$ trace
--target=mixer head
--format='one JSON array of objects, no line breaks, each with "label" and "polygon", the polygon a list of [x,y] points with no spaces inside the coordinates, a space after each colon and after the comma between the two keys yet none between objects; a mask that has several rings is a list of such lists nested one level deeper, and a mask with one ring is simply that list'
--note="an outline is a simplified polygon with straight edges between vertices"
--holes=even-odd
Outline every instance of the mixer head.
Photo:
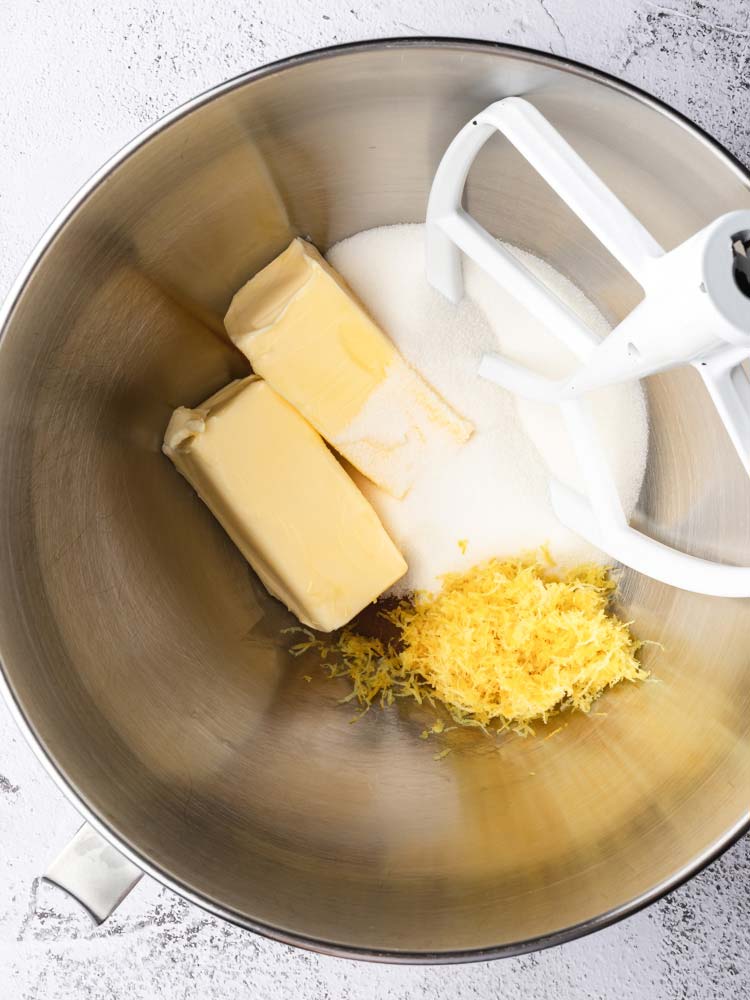
[{"label": "mixer head", "polygon": [[[662,247],[531,103],[517,96],[491,104],[460,131],[444,154],[433,181],[427,212],[427,276],[431,284],[454,303],[463,296],[462,254],[466,254],[519,301],[578,358],[579,366],[562,379],[551,379],[499,355],[486,355],[479,366],[480,375],[523,397],[560,405],[574,444],[586,487],[586,498],[556,481],[551,482],[551,498],[557,516],[569,527],[619,561],[651,577],[686,590],[721,596],[750,596],[750,568],[714,563],[679,551],[631,528],[627,521],[585,397],[591,391],[690,364],[699,372],[743,465],[750,476],[750,381],[742,364],[750,354],[750,210],[725,213],[668,253]],[[580,318],[462,208],[463,189],[474,158],[495,131],[505,136],[643,288],[645,298],[602,340]]]}]

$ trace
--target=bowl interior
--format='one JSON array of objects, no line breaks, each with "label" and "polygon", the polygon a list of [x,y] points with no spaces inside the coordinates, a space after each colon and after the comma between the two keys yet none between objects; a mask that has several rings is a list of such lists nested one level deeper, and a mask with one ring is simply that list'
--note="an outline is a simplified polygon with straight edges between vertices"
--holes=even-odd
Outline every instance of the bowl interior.
[{"label": "bowl interior", "polygon": [[[638,633],[662,643],[645,654],[656,681],[605,695],[594,718],[572,718],[552,739],[508,739],[497,752],[461,733],[460,751],[436,764],[433,748],[417,738],[426,718],[419,710],[372,711],[354,725],[338,702],[347,688],[288,656],[281,632],[291,617],[265,593],[217,524],[159,451],[172,407],[196,403],[247,367],[224,337],[221,319],[233,291],[299,232],[322,247],[374,225],[423,220],[431,177],[448,140],[476,110],[506,94],[526,94],[668,248],[723,211],[750,206],[747,181],[728,159],[683,123],[614,84],[532,54],[469,44],[412,43],[362,47],[295,62],[228,87],[149,136],[98,183],[71,213],[42,255],[8,318],[0,355],[0,534],[4,571],[0,580],[0,639],[8,684],[40,743],[82,802],[173,884],[240,923],[332,948],[430,955],[514,947],[620,911],[687,871],[747,819],[750,754],[749,602],[698,597],[625,572],[620,603]],[[652,425],[648,471],[636,521],[657,536],[697,554],[742,563],[750,561],[748,485],[697,379],[683,371],[648,381]],[[488,230],[545,258],[577,282],[614,322],[634,305],[640,291],[530,169],[498,138],[486,146],[469,178],[468,206]]]}]

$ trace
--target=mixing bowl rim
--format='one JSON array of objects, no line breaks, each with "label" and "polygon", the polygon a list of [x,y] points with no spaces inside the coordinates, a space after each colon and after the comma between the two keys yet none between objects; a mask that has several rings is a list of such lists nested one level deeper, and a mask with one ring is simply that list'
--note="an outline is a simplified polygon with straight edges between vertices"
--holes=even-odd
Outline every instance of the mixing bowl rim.
[{"label": "mixing bowl rim", "polygon": [[[376,949],[324,940],[256,921],[229,910],[166,873],[120,835],[88,805],[85,795],[53,760],[16,697],[4,663],[3,641],[0,635],[0,687],[11,714],[40,763],[85,820],[139,868],[182,897],[218,917],[247,930],[288,945],[342,958],[405,964],[445,964],[484,961],[520,955],[572,941],[606,927],[637,912],[672,892],[713,862],[750,829],[750,815],[742,819],[692,861],[667,879],[622,905],[583,922],[533,938],[496,946],[435,952]],[[77,191],[43,232],[0,307],[0,351],[16,306],[35,271],[59,233],[91,195],[128,158],[169,126],[219,97],[249,84],[295,67],[362,51],[424,48],[451,49],[500,54],[521,61],[545,65],[606,86],[649,106],[695,136],[750,186],[750,173],[725,147],[687,117],[636,86],[581,62],[527,47],[498,42],[446,36],[409,36],[352,42],[316,49],[286,57],[240,74],[201,93],[159,118],[112,155]]]}]

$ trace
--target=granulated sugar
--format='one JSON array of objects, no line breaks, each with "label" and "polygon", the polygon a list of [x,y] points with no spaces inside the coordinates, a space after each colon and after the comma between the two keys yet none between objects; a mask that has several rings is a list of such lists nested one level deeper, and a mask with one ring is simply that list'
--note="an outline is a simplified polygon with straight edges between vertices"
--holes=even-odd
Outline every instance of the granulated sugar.
[{"label": "granulated sugar", "polygon": [[[547,492],[551,474],[578,490],[583,489],[572,446],[557,407],[522,400],[479,377],[476,370],[483,353],[497,351],[554,378],[575,368],[577,362],[528,312],[470,261],[464,261],[465,297],[456,307],[429,286],[424,274],[424,225],[400,225],[364,231],[334,246],[327,256],[405,357],[476,430],[470,441],[422,474],[402,501],[391,497],[357,474],[356,478],[409,563],[409,571],[393,592],[439,588],[439,577],[446,572],[465,569],[487,558],[509,556],[547,543],[556,559],[567,564],[606,557],[563,526],[554,515]],[[638,383],[604,389],[590,397],[602,440],[627,514],[635,507],[645,468],[648,442],[648,427],[645,397]],[[543,261],[514,248],[513,252],[601,336],[609,331],[607,322],[577,287]]]}]

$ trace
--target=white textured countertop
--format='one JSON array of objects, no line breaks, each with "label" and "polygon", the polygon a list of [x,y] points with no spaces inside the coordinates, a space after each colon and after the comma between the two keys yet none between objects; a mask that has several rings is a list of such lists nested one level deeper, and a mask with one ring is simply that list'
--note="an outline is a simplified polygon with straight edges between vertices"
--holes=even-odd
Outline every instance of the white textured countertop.
[{"label": "white textured countertop", "polygon": [[[579,59],[647,89],[697,121],[746,163],[750,162],[750,6],[746,0],[669,0],[663,5],[645,0],[415,0],[248,0],[119,0],[99,6],[90,0],[3,0],[0,11],[0,298],[46,225],[73,192],[105,158],[161,114],[213,84],[265,62],[319,46],[378,36],[437,34],[507,41]],[[696,879],[647,911],[587,939],[538,954],[496,963],[439,969],[377,966],[316,956],[261,939],[220,922],[145,878],[105,926],[96,930],[87,916],[55,887],[38,882],[39,872],[79,826],[79,817],[39,765],[0,704],[0,1000],[137,1000],[199,998],[244,1000],[411,998],[618,998],[736,998],[750,992],[750,849],[747,838]]]}]

